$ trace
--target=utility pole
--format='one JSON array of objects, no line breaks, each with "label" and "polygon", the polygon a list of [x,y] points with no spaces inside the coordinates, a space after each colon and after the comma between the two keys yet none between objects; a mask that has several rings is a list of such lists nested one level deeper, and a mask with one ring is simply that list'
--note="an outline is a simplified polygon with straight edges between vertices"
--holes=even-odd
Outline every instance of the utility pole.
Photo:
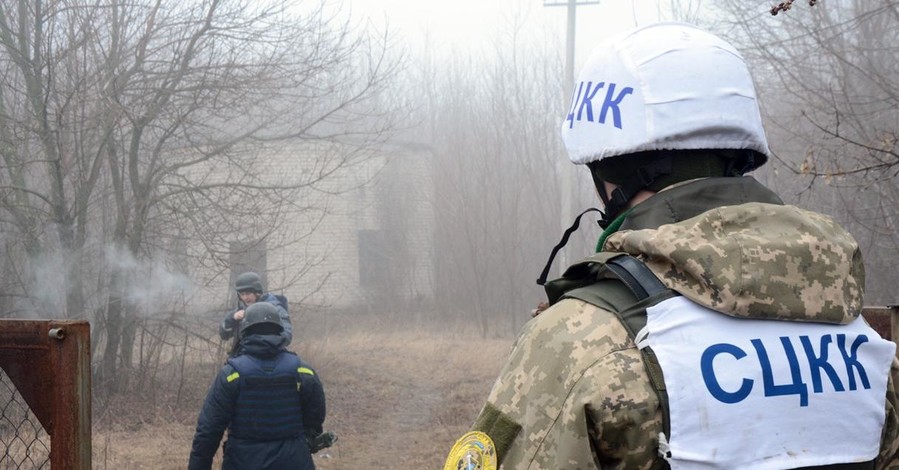
[{"label": "utility pole", "polygon": [[[566,53],[565,78],[563,103],[571,99],[574,87],[574,64],[575,52],[576,6],[581,5],[590,5],[599,4],[599,0],[558,0],[554,1],[544,0],[544,6],[567,6]],[[562,161],[559,167],[561,195],[561,221],[562,234],[574,220],[571,208],[575,166]],[[559,252],[559,258],[560,274],[568,267],[569,263],[567,253],[564,249]]]}]

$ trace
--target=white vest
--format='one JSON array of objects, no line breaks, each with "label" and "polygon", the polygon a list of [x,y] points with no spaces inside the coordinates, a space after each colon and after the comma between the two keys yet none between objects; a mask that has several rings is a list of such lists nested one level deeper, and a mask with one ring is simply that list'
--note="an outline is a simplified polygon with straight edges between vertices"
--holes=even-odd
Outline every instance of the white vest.
[{"label": "white vest", "polygon": [[662,369],[670,407],[670,436],[660,436],[660,452],[670,451],[667,459],[673,469],[779,469],[873,460],[878,455],[882,428],[884,423],[887,380],[896,345],[882,338],[860,318],[846,326],[815,323],[736,319],[705,308],[683,297],[675,297],[647,309],[647,326],[637,336],[639,347],[652,347]]}]

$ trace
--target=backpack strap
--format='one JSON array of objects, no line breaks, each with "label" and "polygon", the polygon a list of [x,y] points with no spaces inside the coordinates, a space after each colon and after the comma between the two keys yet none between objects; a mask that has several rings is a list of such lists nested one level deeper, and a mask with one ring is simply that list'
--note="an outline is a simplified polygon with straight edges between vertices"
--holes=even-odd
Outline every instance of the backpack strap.
[{"label": "backpack strap", "polygon": [[[565,276],[573,275],[567,280],[568,285],[581,285],[562,294],[557,298],[575,298],[591,304],[615,314],[625,328],[630,338],[636,342],[638,333],[646,326],[647,317],[646,309],[680,294],[667,288],[643,262],[627,254],[606,254],[603,259],[588,258],[585,262],[588,266],[581,265],[573,271],[566,271]],[[650,347],[639,348],[647,374],[658,398],[662,413],[664,437],[670,435],[669,402],[661,367],[655,354]],[[669,468],[667,461],[660,458],[652,468]],[[572,279],[575,273],[587,273],[593,279]]]},{"label": "backpack strap", "polygon": [[634,294],[638,301],[668,290],[668,289],[645,264],[633,257],[628,255],[623,255],[611,259],[605,264],[605,268],[610,271],[630,289]]}]

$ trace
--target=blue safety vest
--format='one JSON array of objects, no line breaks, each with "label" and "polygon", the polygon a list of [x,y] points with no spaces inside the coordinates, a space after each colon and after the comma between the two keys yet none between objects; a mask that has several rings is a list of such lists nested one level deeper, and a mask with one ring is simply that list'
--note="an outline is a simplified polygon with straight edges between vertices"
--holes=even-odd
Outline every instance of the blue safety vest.
[{"label": "blue safety vest", "polygon": [[302,435],[303,429],[302,409],[300,401],[298,369],[302,368],[301,361],[294,353],[282,352],[275,357],[268,359],[263,359],[248,355],[242,355],[229,359],[228,363],[234,368],[236,374],[232,374],[233,380],[238,380],[239,391],[234,414],[229,430],[229,437],[243,439],[264,441],[296,438]]}]

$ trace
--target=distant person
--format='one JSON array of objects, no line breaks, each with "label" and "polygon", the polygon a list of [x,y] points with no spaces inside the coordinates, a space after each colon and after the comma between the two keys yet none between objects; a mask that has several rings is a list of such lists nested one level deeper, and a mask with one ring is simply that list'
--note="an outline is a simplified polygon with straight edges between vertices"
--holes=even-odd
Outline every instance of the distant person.
[{"label": "distant person", "polygon": [[597,46],[577,78],[569,111],[561,129],[571,162],[587,166],[604,209],[597,253],[568,268],[561,278],[545,284],[550,306],[536,314],[522,330],[473,427],[453,448],[444,468],[502,468],[508,470],[631,469],[784,469],[793,468],[866,469],[899,467],[899,402],[893,382],[896,344],[881,338],[861,317],[865,279],[859,244],[830,217],[784,204],[778,196],[745,173],[764,165],[769,152],[753,82],[743,56],[728,42],[689,24],[665,23],[634,29]]},{"label": "distant person", "polygon": [[230,358],[214,380],[199,416],[189,461],[189,470],[206,470],[211,468],[213,459],[226,428],[229,434],[223,450],[223,470],[311,470],[315,468],[311,454],[315,449],[313,443],[323,435],[322,428],[326,413],[325,397],[322,385],[314,370],[295,354],[284,349],[282,320],[277,308],[270,303],[260,302],[248,306],[240,326],[239,339],[241,355]]},{"label": "distant person", "polygon": [[232,356],[239,353],[238,338],[235,332],[244,316],[247,307],[258,302],[270,303],[276,307],[282,323],[283,330],[281,334],[285,348],[292,340],[292,325],[288,314],[286,298],[270,293],[265,293],[260,276],[254,272],[245,272],[236,277],[235,288],[237,294],[238,308],[228,313],[221,323],[219,330],[220,336],[223,340],[234,339],[231,351]]}]

